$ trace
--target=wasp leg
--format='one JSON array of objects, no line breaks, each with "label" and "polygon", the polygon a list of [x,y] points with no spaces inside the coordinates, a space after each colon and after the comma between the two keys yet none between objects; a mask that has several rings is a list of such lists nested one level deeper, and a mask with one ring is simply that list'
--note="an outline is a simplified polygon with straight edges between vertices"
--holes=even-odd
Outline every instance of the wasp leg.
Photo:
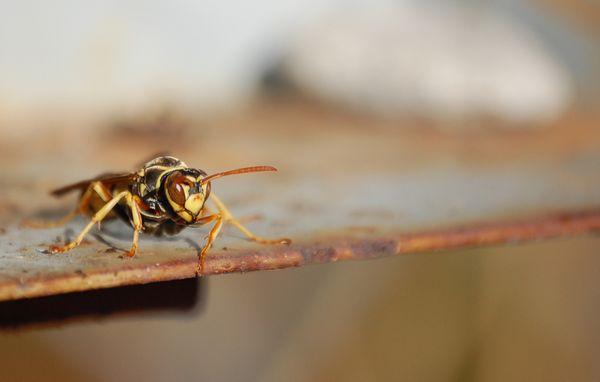
[{"label": "wasp leg", "polygon": [[225,221],[226,222],[231,224],[241,231],[249,240],[265,244],[290,244],[292,239],[286,238],[269,239],[258,236],[254,234],[243,225],[236,219],[232,215],[223,203],[213,192],[210,196],[211,197],[219,212],[222,216]]},{"label": "wasp leg", "polygon": [[50,228],[55,228],[60,227],[64,225],[74,219],[80,212],[79,208],[76,208],[66,215],[56,220],[52,220],[28,219],[25,220],[21,223],[23,227],[39,229],[45,228],[49,229]]},{"label": "wasp leg", "polygon": [[212,220],[216,220],[207,237],[206,242],[204,246],[201,251],[199,258],[199,263],[196,269],[196,273],[201,273],[204,269],[206,255],[208,251],[212,246],[222,227],[223,223],[223,219],[222,215],[218,214],[213,214],[215,215],[210,215],[202,219],[207,219],[205,224]]},{"label": "wasp leg", "polygon": [[128,191],[123,191],[117,195],[109,201],[97,212],[93,215],[92,220],[88,224],[81,232],[76,239],[69,243],[63,246],[58,246],[54,245],[50,247],[50,252],[53,253],[65,252],[72,249],[80,244],[84,237],[95,224],[101,222],[120,201],[124,198],[131,198],[131,193]]},{"label": "wasp leg", "polygon": [[109,202],[112,198],[111,192],[110,191],[102,182],[98,181],[91,183],[91,187],[101,198],[104,202]]},{"label": "wasp leg", "polygon": [[88,187],[84,193],[80,197],[77,207],[67,215],[59,219],[51,221],[39,220],[32,219],[23,221],[24,226],[32,228],[56,228],[64,225],[73,219],[79,214],[84,214],[89,205],[94,191],[106,202],[110,201],[111,197],[110,192],[101,182],[93,182]]},{"label": "wasp leg", "polygon": [[131,211],[131,217],[134,231],[133,236],[132,245],[130,249],[127,253],[127,256],[131,257],[135,256],[138,247],[139,233],[142,228],[142,219],[140,209],[137,200],[131,193],[127,193],[126,197],[126,201]]},{"label": "wasp leg", "polygon": [[23,224],[28,227],[33,228],[54,228],[59,227],[64,225],[75,218],[78,214],[82,213],[88,206],[91,199],[92,194],[94,186],[91,184],[81,196],[78,203],[77,207],[68,214],[63,217],[59,219],[50,221],[44,220],[33,219],[24,221]]},{"label": "wasp leg", "polygon": [[[102,182],[98,181],[91,183],[91,186],[98,196],[106,203],[108,203],[113,197],[111,192]],[[99,230],[101,228],[100,223],[101,222],[98,222],[98,226]],[[83,211],[82,209],[82,214],[85,213],[84,209]]]},{"label": "wasp leg", "polygon": [[209,214],[211,215],[204,216],[198,219],[193,225],[194,226],[199,226],[207,224],[220,217],[219,216],[218,214]]},{"label": "wasp leg", "polygon": [[[204,262],[207,252],[210,248],[218,232],[212,237],[212,241],[210,238],[214,228],[214,225],[206,239],[206,243],[202,249],[199,256],[199,260],[198,265],[196,269],[196,273],[199,274],[204,268]],[[199,219],[195,222],[194,226],[198,226],[208,224],[214,220],[221,219],[221,216],[217,214],[209,214],[211,215],[204,216]]]}]

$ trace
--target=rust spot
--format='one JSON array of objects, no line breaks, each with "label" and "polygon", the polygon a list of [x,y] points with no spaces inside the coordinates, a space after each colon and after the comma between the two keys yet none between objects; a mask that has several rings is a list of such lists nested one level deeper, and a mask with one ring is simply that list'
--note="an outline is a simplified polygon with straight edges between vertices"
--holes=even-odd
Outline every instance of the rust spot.
[{"label": "rust spot", "polygon": [[87,275],[83,270],[79,269],[76,269],[74,273],[82,277],[83,278],[87,277]]},{"label": "rust spot", "polygon": [[[233,268],[233,263],[228,261],[221,261],[219,265],[214,267],[214,269],[221,273],[224,272],[230,272]],[[241,261],[238,266],[238,267],[242,272],[245,267],[245,265],[244,261]]]},{"label": "rust spot", "polygon": [[330,262],[332,258],[335,258],[336,253],[336,249],[330,245],[325,247],[319,247],[308,251],[309,262],[322,263]]}]

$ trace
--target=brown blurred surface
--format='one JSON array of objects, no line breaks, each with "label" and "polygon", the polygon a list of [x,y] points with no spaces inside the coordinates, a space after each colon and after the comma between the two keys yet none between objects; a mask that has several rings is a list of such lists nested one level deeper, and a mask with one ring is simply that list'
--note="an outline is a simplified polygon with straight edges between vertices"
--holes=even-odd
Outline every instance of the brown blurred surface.
[{"label": "brown blurred surface", "polygon": [[29,381],[48,380],[78,381],[143,380],[279,381],[382,380],[457,381],[532,381],[597,380],[600,375],[596,359],[599,350],[598,321],[599,238],[574,238],[512,247],[481,249],[438,255],[405,256],[365,262],[349,262],[275,272],[259,272],[212,277],[206,279],[205,308],[194,313],[147,314],[73,323],[68,326],[4,333],[0,337],[0,379]]}]

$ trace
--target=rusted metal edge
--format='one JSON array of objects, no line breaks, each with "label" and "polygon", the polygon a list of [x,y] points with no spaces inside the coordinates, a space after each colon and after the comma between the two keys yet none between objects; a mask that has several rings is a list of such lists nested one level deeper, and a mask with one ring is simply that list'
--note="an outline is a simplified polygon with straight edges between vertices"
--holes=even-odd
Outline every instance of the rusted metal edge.
[{"label": "rusted metal edge", "polygon": [[[600,230],[600,209],[589,210],[538,217],[526,220],[472,225],[417,233],[401,233],[362,239],[354,239],[332,236],[308,243],[298,243],[291,246],[263,247],[259,250],[246,250],[212,253],[207,259],[203,275],[209,275],[279,269],[346,260],[362,260],[403,254],[420,253],[503,244],[512,244],[563,236],[582,234]],[[197,261],[194,257],[157,264],[134,265],[80,274],[67,274],[5,282],[0,284],[0,301],[34,297],[92,289],[91,284],[95,289],[196,277],[195,269]]]}]

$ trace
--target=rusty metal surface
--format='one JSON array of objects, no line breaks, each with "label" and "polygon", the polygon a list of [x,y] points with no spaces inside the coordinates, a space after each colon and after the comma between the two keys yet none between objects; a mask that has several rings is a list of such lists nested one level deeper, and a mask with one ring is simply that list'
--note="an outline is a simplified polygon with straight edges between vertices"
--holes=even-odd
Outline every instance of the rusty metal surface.
[{"label": "rusty metal surface", "polygon": [[[204,275],[279,269],[347,260],[363,260],[396,255],[457,249],[499,244],[514,244],[528,241],[600,231],[600,209],[584,212],[560,214],[517,221],[483,224],[419,233],[372,235],[366,238],[355,238],[347,233],[317,238],[289,246],[241,248],[231,251],[215,250],[207,260]],[[18,279],[5,276],[0,285],[0,300],[7,300],[130,284],[136,284],[195,277],[196,258],[178,246],[147,251],[133,260],[111,256],[104,260],[95,253],[103,253],[96,245],[91,254],[89,247],[75,255],[54,255],[52,259],[45,259],[44,274],[30,275],[27,267],[34,261],[42,262],[31,257],[21,256],[11,262],[2,261],[14,271],[20,271],[21,275]]]},{"label": "rusty metal surface", "polygon": [[[121,223],[110,224],[90,235],[81,247],[68,253],[48,255],[39,250],[73,235],[85,224],[83,218],[58,229],[30,229],[20,226],[21,219],[32,216],[57,216],[67,211],[73,199],[57,200],[46,195],[51,188],[105,171],[130,169],[151,153],[167,149],[192,165],[211,171],[246,165],[267,164],[279,167],[280,173],[242,176],[215,183],[215,190],[236,215],[246,220],[249,228],[264,236],[290,236],[294,241],[293,246],[266,246],[246,242],[236,231],[227,227],[207,260],[206,274],[275,269],[344,260],[372,258],[409,253],[507,243],[591,232],[600,228],[600,160],[600,135],[595,121],[565,120],[545,130],[523,133],[491,132],[465,136],[453,136],[417,126],[402,129],[387,122],[358,120],[297,105],[258,106],[233,117],[222,117],[193,126],[176,139],[124,135],[107,128],[99,129],[95,139],[78,136],[76,129],[66,128],[28,141],[28,151],[19,143],[0,142],[0,197],[0,301],[116,286],[195,277],[196,257],[206,229],[190,229],[173,238],[163,239],[142,236],[139,254],[132,260],[121,255],[128,246],[132,231]],[[582,211],[557,214],[561,211]]]}]

